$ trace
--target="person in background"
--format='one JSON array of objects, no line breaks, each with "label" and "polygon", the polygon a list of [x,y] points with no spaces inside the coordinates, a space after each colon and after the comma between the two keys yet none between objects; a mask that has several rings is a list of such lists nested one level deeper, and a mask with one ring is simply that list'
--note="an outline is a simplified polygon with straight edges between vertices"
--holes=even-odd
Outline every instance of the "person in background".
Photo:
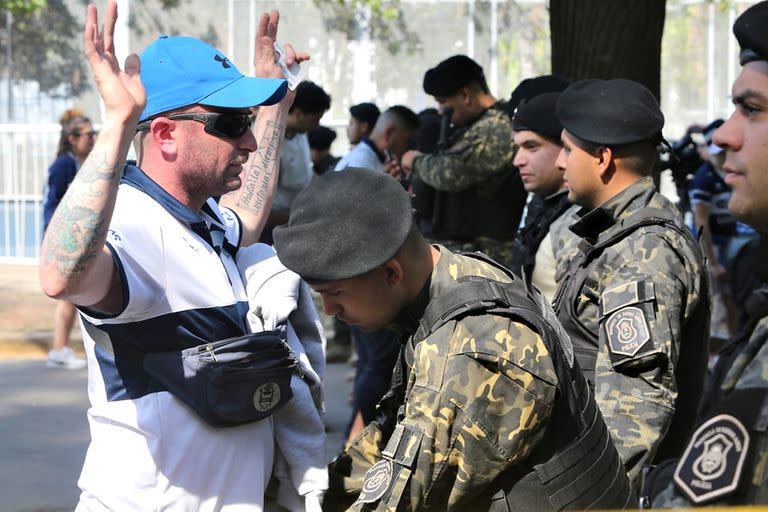
[{"label": "person in background", "polygon": [[362,138],[370,136],[378,119],[380,114],[380,110],[374,103],[364,102],[352,106],[349,110],[350,116],[346,131],[351,148],[355,146],[360,142]]},{"label": "person in background", "polygon": [[271,211],[262,235],[260,241],[268,244],[272,244],[272,228],[287,221],[292,203],[298,193],[309,185],[314,175],[313,167],[307,133],[318,126],[321,118],[330,107],[331,98],[322,87],[310,81],[302,81],[296,89],[295,99],[286,121],[284,145],[280,160],[280,173]]},{"label": "person in background", "polygon": [[[43,209],[44,231],[46,230],[55,211],[83,162],[93,148],[97,134],[90,120],[78,109],[69,109],[60,117],[61,130],[57,152],[57,157],[48,170],[47,188]],[[71,369],[83,369],[86,365],[85,359],[76,356],[73,350],[68,346],[69,340],[76,316],[76,307],[68,300],[57,300],[54,315],[54,336],[51,349],[48,355],[47,366]]]},{"label": "person in background", "polygon": [[316,175],[321,175],[327,171],[333,169],[340,158],[331,154],[330,149],[332,144],[337,136],[335,130],[322,125],[307,132],[307,137],[310,149],[310,154],[313,166],[313,170]]},{"label": "person in background", "polygon": [[455,251],[481,251],[503,264],[508,264],[513,248],[513,240],[517,232],[527,197],[518,172],[513,165],[512,126],[508,104],[495,98],[488,87],[482,67],[467,55],[453,55],[424,74],[423,88],[426,93],[434,97],[442,112],[455,128],[442,148],[435,153],[425,154],[415,150],[406,151],[401,160],[402,169],[435,190],[432,208],[431,239]]},{"label": "person in background", "polygon": [[727,321],[735,317],[734,308],[727,285],[728,281],[727,270],[729,263],[727,256],[728,248],[736,234],[737,221],[727,207],[732,192],[724,180],[725,173],[722,168],[725,158],[724,150],[712,142],[714,131],[723,124],[723,119],[716,119],[703,130],[704,143],[697,145],[700,156],[705,162],[697,169],[689,186],[689,194],[695,232],[703,228],[704,247],[706,251],[707,261],[713,287],[713,307],[711,329],[711,338],[719,343],[712,345],[719,348],[732,334],[733,321]]},{"label": "person in background", "polygon": [[405,106],[397,105],[388,109],[380,115],[369,137],[365,136],[361,138],[359,143],[337,163],[335,170],[341,170],[347,167],[359,167],[384,172],[386,162],[393,159],[398,160],[407,150],[410,137],[419,126],[419,118],[412,110]]},{"label": "person in background", "polygon": [[[513,120],[514,140],[516,151],[514,163],[519,170],[526,190],[533,195],[527,206],[525,220],[517,239],[519,246],[510,269],[524,276],[540,290],[550,303],[557,289],[556,274],[559,259],[567,256],[567,251],[556,252],[560,237],[568,237],[576,240],[563,244],[573,248],[578,245],[578,238],[566,228],[573,220],[572,206],[567,197],[568,193],[563,177],[563,171],[555,164],[562,147],[560,139],[562,128],[556,114],[556,104],[560,93],[552,92],[538,95],[518,107]],[[568,266],[565,261],[559,266]]]},{"label": "person in background", "polygon": [[[354,384],[353,403],[353,413],[349,428],[349,438],[353,437],[367,425],[375,419],[376,405],[389,388],[392,373],[400,348],[399,337],[397,333],[389,329],[365,330],[353,325],[350,330],[358,357]],[[395,165],[407,148],[410,138],[419,126],[419,118],[412,110],[404,106],[397,105],[390,108],[380,115],[369,137],[363,137],[357,145],[337,163],[336,172],[351,167],[363,168],[384,173],[386,165]]]}]

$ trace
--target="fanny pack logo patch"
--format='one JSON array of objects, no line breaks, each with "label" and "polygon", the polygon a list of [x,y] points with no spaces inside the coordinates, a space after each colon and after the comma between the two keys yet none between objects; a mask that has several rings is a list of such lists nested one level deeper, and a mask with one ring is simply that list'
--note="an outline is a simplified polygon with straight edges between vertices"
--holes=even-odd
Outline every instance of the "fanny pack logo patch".
[{"label": "fanny pack logo patch", "polygon": [[255,409],[261,412],[267,412],[276,406],[280,400],[280,387],[274,382],[267,382],[259,386],[254,393],[253,398],[253,404]]}]

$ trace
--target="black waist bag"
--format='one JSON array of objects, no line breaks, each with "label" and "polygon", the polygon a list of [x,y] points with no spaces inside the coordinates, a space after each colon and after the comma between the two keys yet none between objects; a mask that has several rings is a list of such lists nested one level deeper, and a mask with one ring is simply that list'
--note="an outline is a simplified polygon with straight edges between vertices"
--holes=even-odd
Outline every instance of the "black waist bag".
[{"label": "black waist bag", "polygon": [[264,419],[272,414],[292,398],[290,383],[292,375],[298,366],[298,362],[278,331],[266,331],[213,342],[180,351],[147,353],[144,360],[144,369],[171,393],[190,407],[207,423],[216,427],[234,426]]}]

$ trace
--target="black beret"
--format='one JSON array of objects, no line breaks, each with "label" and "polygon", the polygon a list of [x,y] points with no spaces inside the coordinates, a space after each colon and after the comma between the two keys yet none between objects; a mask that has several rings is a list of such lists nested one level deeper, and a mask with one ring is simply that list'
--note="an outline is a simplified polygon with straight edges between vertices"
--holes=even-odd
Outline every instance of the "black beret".
[{"label": "black beret", "polygon": [[557,114],[563,128],[573,135],[583,140],[597,144],[616,145],[645,141],[659,142],[664,124],[664,117],[655,96],[644,86],[634,81],[623,79],[603,80],[592,79],[575,82],[562,92],[557,103]]},{"label": "black beret", "polygon": [[570,82],[560,77],[553,75],[545,75],[532,78],[523,79],[512,93],[510,99],[510,104],[513,110],[518,108],[522,100],[529,100],[538,95],[549,92],[562,92],[569,86]]},{"label": "black beret", "polygon": [[345,279],[361,275],[380,266],[392,258],[405,242],[412,225],[413,216],[410,197],[398,181],[385,173],[359,168],[347,168],[342,171],[328,172],[314,179],[310,185],[298,194],[291,207],[289,222],[274,229],[274,247],[282,264],[308,281],[325,281]]},{"label": "black beret", "polygon": [[768,30],[768,2],[764,1],[752,6],[743,12],[736,20],[733,27],[733,32],[741,48],[740,57],[740,61],[742,65],[752,61],[763,60],[768,60],[768,38],[765,37]]},{"label": "black beret", "polygon": [[560,92],[550,92],[536,96],[529,101],[523,101],[518,108],[513,119],[513,131],[522,131],[529,130],[552,139],[560,141],[562,127],[557,116],[556,107]]},{"label": "black beret", "polygon": [[435,67],[430,69],[425,73],[423,81],[423,90],[428,94],[434,96],[450,96],[456,93],[461,88],[474,81],[480,83],[485,89],[487,87],[483,70],[481,66],[471,58],[464,55],[455,55],[441,62]]},{"label": "black beret", "polygon": [[362,122],[367,122],[372,127],[375,125],[380,115],[380,109],[375,104],[368,102],[357,104],[350,107],[349,111],[352,117]]},{"label": "black beret", "polygon": [[320,125],[306,133],[310,149],[323,150],[329,149],[333,142],[337,137],[336,131],[326,126]]}]

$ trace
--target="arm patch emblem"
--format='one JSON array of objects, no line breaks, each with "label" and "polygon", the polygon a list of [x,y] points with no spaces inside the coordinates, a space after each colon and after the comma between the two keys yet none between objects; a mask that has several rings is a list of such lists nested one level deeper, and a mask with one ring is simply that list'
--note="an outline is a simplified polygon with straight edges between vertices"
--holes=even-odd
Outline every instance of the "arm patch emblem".
[{"label": "arm patch emblem", "polygon": [[382,459],[371,467],[366,473],[364,479],[361,492],[356,502],[363,503],[372,503],[377,501],[385,494],[390,485],[393,475],[393,465],[391,461],[386,459]]},{"label": "arm patch emblem", "polygon": [[612,353],[625,356],[632,357],[650,340],[650,336],[648,324],[643,310],[637,307],[626,307],[611,314],[605,323],[605,326],[609,347]]},{"label": "arm patch emblem", "polygon": [[738,419],[728,414],[721,414],[708,420],[696,430],[676,468],[674,478],[676,484],[690,500],[697,504],[704,503],[733,492],[738,488],[750,442],[749,433]]}]

